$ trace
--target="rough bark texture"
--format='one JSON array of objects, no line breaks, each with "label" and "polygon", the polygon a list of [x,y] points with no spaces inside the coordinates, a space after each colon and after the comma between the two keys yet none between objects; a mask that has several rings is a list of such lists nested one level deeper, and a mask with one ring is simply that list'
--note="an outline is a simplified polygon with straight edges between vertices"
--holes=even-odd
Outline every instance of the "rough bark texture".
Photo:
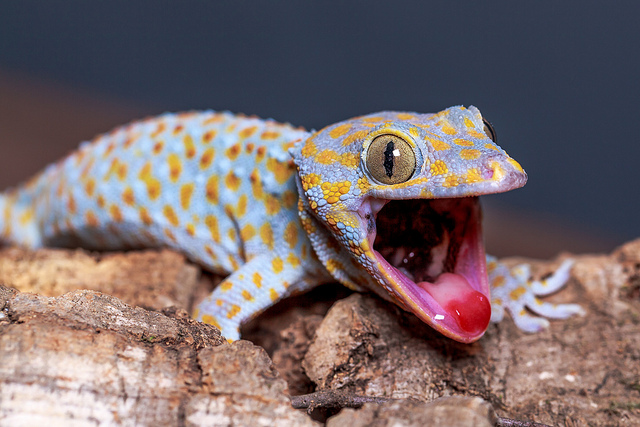
[{"label": "rough bark texture", "polygon": [[2,425],[46,425],[51,423],[83,425],[254,425],[270,426],[276,424],[305,426],[314,424],[307,416],[291,408],[286,393],[286,382],[280,378],[264,350],[246,341],[227,344],[216,329],[190,319],[183,310],[167,309],[166,314],[130,307],[113,297],[92,291],[75,291],[56,298],[21,293],[0,286],[0,304],[2,316],[0,320],[0,418]]},{"label": "rough bark texture", "polygon": [[0,282],[14,287],[24,292],[32,292],[47,296],[58,296],[70,291],[82,289],[95,290],[116,296],[128,304],[157,309],[175,306],[189,311],[201,272],[198,268],[185,262],[185,258],[180,254],[168,250],[121,253],[92,254],[82,250],[43,249],[33,252],[18,248],[0,249]]},{"label": "rough bark texture", "polygon": [[329,419],[326,427],[339,427],[343,426],[358,427],[390,427],[394,426],[421,427],[426,424],[436,426],[463,427],[471,426],[478,427],[490,427],[495,425],[497,421],[494,410],[491,405],[479,398],[459,397],[447,397],[429,403],[409,401],[401,401],[378,404],[365,404],[363,408],[358,410],[346,409],[339,414]]},{"label": "rough bark texture", "polygon": [[[0,425],[66,424],[273,425],[313,425],[313,421],[303,412],[291,408],[287,396],[318,390],[340,390],[346,393],[407,399],[355,409],[346,409],[328,420],[329,425],[436,425],[495,424],[495,416],[559,425],[640,425],[640,240],[627,244],[610,255],[578,256],[568,288],[549,299],[559,302],[578,302],[588,311],[586,316],[552,323],[548,331],[531,335],[521,333],[509,319],[491,327],[481,340],[471,345],[458,344],[437,334],[410,315],[373,296],[354,294],[338,301],[326,314],[333,287],[288,300],[258,318],[244,334],[267,348],[288,384],[282,379],[264,350],[243,340],[231,345],[224,342],[215,328],[190,320],[184,310],[191,306],[194,296],[210,286],[199,279],[199,270],[171,251],[149,251],[102,255],[79,251],[7,249],[0,251],[0,283],[35,295],[0,286]],[[557,266],[559,262],[532,262],[534,275],[542,276]],[[452,395],[478,397],[483,400],[441,400],[430,405],[424,402]],[[122,300],[93,291],[72,291],[77,288],[106,291]],[[129,304],[162,311],[133,308]]]},{"label": "rough bark texture", "polygon": [[[578,256],[570,286],[558,295],[562,300],[580,302],[587,311],[587,316],[553,322],[549,330],[536,334],[523,334],[508,320],[492,326],[481,340],[471,345],[463,345],[442,338],[407,314],[375,298],[365,295],[355,294],[336,303],[319,326],[303,362],[306,373],[321,389],[338,389],[366,395],[429,400],[453,394],[480,396],[494,405],[499,415],[511,418],[524,418],[554,425],[640,425],[640,304],[638,297],[640,286],[640,240],[626,245],[609,256]],[[533,263],[534,274],[545,275],[559,263]]]}]

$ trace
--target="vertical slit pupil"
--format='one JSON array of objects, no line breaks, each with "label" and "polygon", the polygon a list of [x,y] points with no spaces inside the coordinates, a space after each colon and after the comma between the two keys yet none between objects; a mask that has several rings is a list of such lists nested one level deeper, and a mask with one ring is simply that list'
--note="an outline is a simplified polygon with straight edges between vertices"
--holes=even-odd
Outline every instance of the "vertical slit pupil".
[{"label": "vertical slit pupil", "polygon": [[393,176],[394,156],[393,151],[394,153],[395,146],[394,141],[387,142],[386,148],[384,152],[384,158],[383,167],[384,165],[386,175],[390,178]]}]

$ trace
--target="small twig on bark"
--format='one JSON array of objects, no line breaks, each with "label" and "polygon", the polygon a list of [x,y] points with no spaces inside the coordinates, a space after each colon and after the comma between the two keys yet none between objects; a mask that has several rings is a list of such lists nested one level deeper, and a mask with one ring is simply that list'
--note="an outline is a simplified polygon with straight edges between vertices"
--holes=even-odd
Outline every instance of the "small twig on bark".
[{"label": "small twig on bark", "polygon": [[320,391],[309,394],[290,397],[292,405],[295,409],[307,409],[309,412],[316,408],[342,408],[346,407],[353,408],[358,408],[367,403],[383,403],[395,400],[389,398],[366,396],[350,394],[344,392],[332,390]]},{"label": "small twig on bark", "polygon": [[499,417],[497,426],[500,427],[551,427],[545,424],[544,424],[527,421],[516,420],[505,418]]}]

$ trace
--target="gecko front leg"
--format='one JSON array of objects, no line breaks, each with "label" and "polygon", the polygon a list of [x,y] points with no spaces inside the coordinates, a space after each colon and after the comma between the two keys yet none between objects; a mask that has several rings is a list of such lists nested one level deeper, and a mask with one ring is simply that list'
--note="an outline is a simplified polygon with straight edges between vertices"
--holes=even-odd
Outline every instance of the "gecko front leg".
[{"label": "gecko front leg", "polygon": [[[491,322],[498,323],[503,319],[505,309],[509,312],[517,327],[526,332],[536,332],[548,327],[550,322],[546,319],[564,319],[577,314],[584,316],[585,312],[579,304],[555,304],[541,301],[539,297],[551,294],[563,288],[570,277],[570,272],[575,260],[569,259],[565,260],[550,276],[542,280],[534,280],[530,277],[530,264],[520,264],[511,268],[502,263],[492,256],[487,255],[487,268],[491,290]],[[538,315],[543,317],[532,316],[527,309]]]}]

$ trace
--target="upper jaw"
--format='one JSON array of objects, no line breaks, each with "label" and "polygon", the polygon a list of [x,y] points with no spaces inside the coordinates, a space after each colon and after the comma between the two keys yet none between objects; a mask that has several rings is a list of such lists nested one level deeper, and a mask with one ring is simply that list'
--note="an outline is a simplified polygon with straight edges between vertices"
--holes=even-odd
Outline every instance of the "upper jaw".
[{"label": "upper jaw", "polygon": [[[463,199],[449,199],[394,201],[382,212],[373,228],[369,225],[367,238],[373,259],[370,268],[375,270],[372,275],[400,305],[443,334],[460,342],[473,342],[482,336],[488,325],[491,314],[489,288],[480,219],[480,210],[477,196]],[[406,243],[410,250],[425,251],[417,258],[419,265],[410,266],[411,260],[402,259]],[[374,217],[389,200],[371,199],[366,203],[369,207],[362,210],[373,212]],[[446,223],[442,226],[436,224],[415,241],[416,234],[426,231],[414,229],[426,217],[427,221]],[[377,229],[388,226],[391,230],[382,229],[377,240]],[[427,247],[410,247],[420,241]],[[412,268],[412,272],[403,269],[403,265]],[[414,212],[396,212],[410,209]],[[395,244],[402,245],[389,250]]]}]

